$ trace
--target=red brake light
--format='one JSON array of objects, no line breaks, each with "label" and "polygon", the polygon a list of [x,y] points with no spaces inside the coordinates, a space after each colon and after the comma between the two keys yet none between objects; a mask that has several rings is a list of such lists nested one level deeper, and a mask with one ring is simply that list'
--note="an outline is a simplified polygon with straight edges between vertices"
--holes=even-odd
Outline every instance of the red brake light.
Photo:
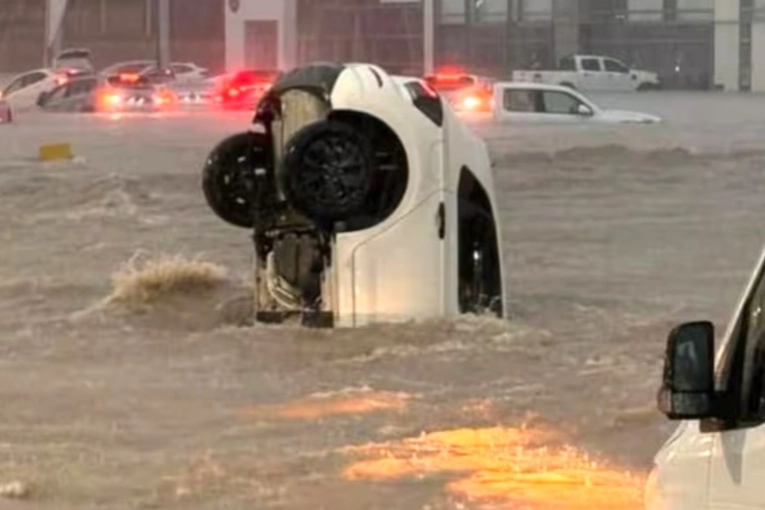
[{"label": "red brake light", "polygon": [[136,73],[120,73],[118,77],[119,81],[127,82],[129,83],[133,83],[139,81],[140,77],[140,75]]},{"label": "red brake light", "polygon": [[56,84],[59,86],[66,84],[69,80],[68,76],[66,75],[57,75],[55,79]]},{"label": "red brake light", "polygon": [[122,104],[123,98],[120,94],[107,91],[105,91],[99,95],[99,102],[103,108],[107,108],[116,107]]},{"label": "red brake light", "polygon": [[441,67],[436,71],[435,75],[455,75],[457,76],[466,74],[465,69],[459,66],[455,66],[445,66]]}]

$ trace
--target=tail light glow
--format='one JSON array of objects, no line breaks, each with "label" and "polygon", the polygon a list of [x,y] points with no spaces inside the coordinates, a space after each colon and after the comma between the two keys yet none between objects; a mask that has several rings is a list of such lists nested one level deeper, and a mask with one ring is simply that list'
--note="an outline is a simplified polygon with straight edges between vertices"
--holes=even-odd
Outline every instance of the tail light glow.
[{"label": "tail light glow", "polygon": [[136,73],[121,73],[117,76],[119,80],[127,83],[134,83],[140,80],[140,75]]},{"label": "tail light glow", "polygon": [[464,98],[462,102],[463,108],[467,110],[476,110],[480,108],[482,104],[481,98],[471,95]]}]

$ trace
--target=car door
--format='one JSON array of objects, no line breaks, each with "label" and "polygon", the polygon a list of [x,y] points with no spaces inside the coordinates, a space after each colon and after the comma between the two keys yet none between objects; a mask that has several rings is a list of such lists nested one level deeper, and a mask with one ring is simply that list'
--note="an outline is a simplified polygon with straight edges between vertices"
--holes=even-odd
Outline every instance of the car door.
[{"label": "car door", "polygon": [[603,63],[608,79],[609,90],[622,91],[630,91],[636,88],[632,82],[632,79],[629,68],[617,60],[613,59],[604,59]]},{"label": "car door", "polygon": [[544,109],[540,114],[545,122],[568,123],[590,122],[594,113],[590,107],[582,102],[573,94],[567,91],[559,90],[542,90],[538,92],[541,94]]},{"label": "car door", "polygon": [[75,112],[81,112],[88,109],[86,107],[92,103],[92,95],[97,83],[96,78],[86,78],[74,81],[69,84],[69,88],[65,97],[62,103],[62,109],[66,111]]},{"label": "car door", "polygon": [[530,88],[517,88],[507,83],[499,83],[494,86],[493,111],[495,120],[503,122],[540,122],[543,120],[538,111],[543,109],[542,98],[540,92]]},{"label": "car door", "polygon": [[0,94],[0,98],[6,99],[10,97],[11,95],[16,93],[23,88],[26,75],[21,76],[16,78],[4,88]]},{"label": "car door", "polygon": [[765,492],[762,487],[765,482],[765,275],[761,267],[740,314],[735,320],[730,342],[735,345],[740,343],[743,362],[740,367],[732,370],[731,380],[740,381],[738,393],[742,418],[738,424],[733,424],[729,429],[715,434],[710,465],[709,510],[734,510],[761,509],[765,507]]},{"label": "car door", "polygon": [[35,106],[40,93],[44,91],[51,85],[48,74],[42,71],[34,71],[21,76],[5,89],[3,95],[15,108],[27,108]]},{"label": "car door", "polygon": [[39,106],[43,109],[49,111],[61,111],[69,90],[71,84],[67,84],[58,86],[49,92],[45,93],[42,102]]},{"label": "car door", "polygon": [[581,57],[580,62],[581,68],[579,74],[578,86],[582,89],[587,90],[608,90],[607,76],[602,67],[601,59],[596,57]]}]

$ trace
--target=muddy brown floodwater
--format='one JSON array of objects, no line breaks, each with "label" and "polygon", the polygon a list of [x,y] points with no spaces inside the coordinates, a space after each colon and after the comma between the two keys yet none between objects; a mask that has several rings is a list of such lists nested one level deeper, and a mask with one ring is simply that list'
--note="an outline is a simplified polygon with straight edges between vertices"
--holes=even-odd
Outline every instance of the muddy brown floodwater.
[{"label": "muddy brown floodwater", "polygon": [[[665,115],[664,126],[607,127],[497,126],[479,120],[474,127],[487,138],[495,161],[512,316],[505,322],[480,317],[335,331],[239,325],[252,257],[247,232],[225,225],[207,209],[200,191],[200,167],[208,149],[222,137],[246,125],[247,117],[199,113],[114,118],[27,114],[0,132],[0,487],[15,483],[0,506],[13,509],[154,508],[211,509],[555,509],[640,508],[642,483],[655,451],[673,427],[653,410],[665,335],[674,323],[706,316],[723,325],[765,236],[762,138],[762,97],[659,93],[601,98],[607,104]],[[78,160],[44,165],[33,160],[39,143],[71,141]],[[153,277],[140,272],[154,260]]]}]

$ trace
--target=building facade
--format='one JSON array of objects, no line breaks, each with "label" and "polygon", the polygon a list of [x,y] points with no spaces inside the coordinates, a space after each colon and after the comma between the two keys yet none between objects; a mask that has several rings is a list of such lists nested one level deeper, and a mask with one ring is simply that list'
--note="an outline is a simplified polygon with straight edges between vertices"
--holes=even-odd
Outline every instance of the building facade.
[{"label": "building facade", "polygon": [[[630,65],[657,71],[669,88],[685,88],[765,91],[765,0],[268,0],[195,0],[191,9],[189,0],[171,0],[171,53],[174,60],[190,60],[217,70],[245,67],[287,68],[306,62],[320,60],[376,62],[394,72],[417,74],[442,65],[464,65],[475,72],[505,78],[516,68],[553,67],[562,56],[578,52],[611,55]],[[61,32],[64,47],[88,46],[98,67],[120,60],[155,57],[157,42],[156,0],[69,0]],[[44,64],[45,0],[0,0],[0,72],[23,71]]]},{"label": "building facade", "polygon": [[[62,25],[61,42],[63,47],[86,47],[92,50],[94,63],[98,68],[122,60],[154,58],[156,54],[157,38],[156,0],[69,0]],[[224,65],[225,46],[224,31],[224,14],[220,0],[194,0],[193,9],[189,9],[189,0],[171,0],[171,53],[174,60],[192,61],[215,70],[221,70]],[[46,0],[0,0],[0,72],[18,72],[43,66],[45,59]]]},{"label": "building facade", "polygon": [[715,81],[718,86],[727,90],[750,91],[765,92],[765,0],[717,0],[715,8]]},{"label": "building facade", "polygon": [[596,53],[620,58],[628,64],[657,71],[669,87],[706,88],[711,87],[714,64],[714,0],[485,0],[481,1],[441,0],[437,36],[438,57],[442,61],[451,63],[460,62],[478,64],[481,69],[496,75],[508,74],[512,69],[535,67],[554,67],[563,56],[573,53]]},{"label": "building facade", "polygon": [[373,61],[392,71],[421,73],[423,68],[424,28],[423,9],[421,1],[383,0],[272,0],[265,2],[238,0],[226,0],[225,14],[226,40],[226,62],[229,69],[246,67],[257,68],[288,68],[301,63],[323,60],[336,61]]}]

